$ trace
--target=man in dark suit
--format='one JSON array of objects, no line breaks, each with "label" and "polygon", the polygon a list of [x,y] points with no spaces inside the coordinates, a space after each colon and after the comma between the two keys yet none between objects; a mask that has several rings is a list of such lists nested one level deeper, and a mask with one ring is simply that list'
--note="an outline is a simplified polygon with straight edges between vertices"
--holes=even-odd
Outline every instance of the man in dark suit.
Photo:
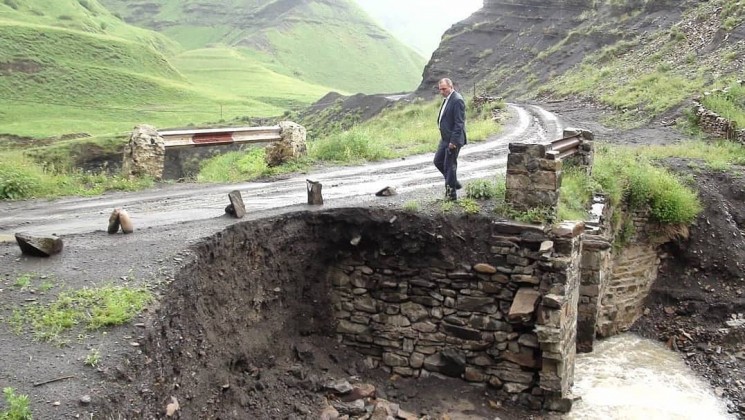
[{"label": "man in dark suit", "polygon": [[445,98],[439,112],[437,120],[441,136],[441,140],[434,158],[434,165],[443,174],[445,181],[445,200],[457,200],[457,191],[461,186],[457,179],[457,161],[460,149],[467,143],[465,124],[466,114],[464,101],[461,95],[455,91],[451,80],[443,77],[438,84],[439,92]]}]

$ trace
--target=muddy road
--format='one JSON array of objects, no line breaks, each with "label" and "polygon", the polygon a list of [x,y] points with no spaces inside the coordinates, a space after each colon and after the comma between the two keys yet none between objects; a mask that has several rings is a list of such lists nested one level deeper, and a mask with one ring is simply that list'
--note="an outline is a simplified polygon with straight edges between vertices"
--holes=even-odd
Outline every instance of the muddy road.
[{"label": "muddy road", "polygon": [[[432,164],[432,153],[398,160],[352,167],[337,168],[293,176],[276,181],[218,185],[191,184],[163,185],[156,189],[133,193],[112,193],[90,198],[71,198],[0,203],[0,240],[9,240],[15,232],[26,231],[36,234],[54,234],[61,235],[87,233],[106,229],[108,214],[116,207],[126,208],[131,215],[137,229],[149,228],[212,218],[222,215],[228,202],[227,195],[232,190],[241,190],[249,214],[299,205],[307,201],[306,178],[323,183],[323,196],[327,202],[350,205],[364,197],[369,197],[386,186],[393,186],[400,192],[443,185],[442,177]],[[557,115],[535,105],[512,105],[508,107],[509,116],[501,133],[484,142],[469,144],[460,153],[459,178],[464,181],[491,176],[505,166],[509,142],[535,143],[560,139],[564,126]],[[433,152],[438,139],[433,139]]]}]

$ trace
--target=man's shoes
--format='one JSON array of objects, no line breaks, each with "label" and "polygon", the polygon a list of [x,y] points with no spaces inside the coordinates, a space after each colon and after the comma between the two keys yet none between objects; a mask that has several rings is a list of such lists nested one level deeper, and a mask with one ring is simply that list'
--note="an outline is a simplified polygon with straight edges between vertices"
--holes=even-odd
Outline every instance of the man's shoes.
[{"label": "man's shoes", "polygon": [[445,193],[445,200],[448,201],[456,201],[457,197],[456,190],[448,186],[446,186]]}]

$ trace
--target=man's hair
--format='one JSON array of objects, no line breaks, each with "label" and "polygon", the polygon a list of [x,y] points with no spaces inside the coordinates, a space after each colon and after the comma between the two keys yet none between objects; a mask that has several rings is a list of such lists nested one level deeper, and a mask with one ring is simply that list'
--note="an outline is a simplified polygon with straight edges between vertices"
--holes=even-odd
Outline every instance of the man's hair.
[{"label": "man's hair", "polygon": [[452,83],[451,79],[447,78],[442,78],[438,83],[438,85],[443,83],[447,85],[447,86],[452,88],[453,87],[453,83]]}]

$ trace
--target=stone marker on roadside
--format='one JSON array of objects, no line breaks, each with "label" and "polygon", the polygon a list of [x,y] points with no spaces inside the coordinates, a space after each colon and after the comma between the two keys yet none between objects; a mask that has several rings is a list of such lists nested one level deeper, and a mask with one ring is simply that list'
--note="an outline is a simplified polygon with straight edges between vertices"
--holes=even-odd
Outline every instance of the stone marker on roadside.
[{"label": "stone marker on roadside", "polygon": [[108,234],[117,234],[121,227],[122,232],[126,234],[133,233],[134,229],[133,224],[131,218],[126,210],[119,208],[115,208],[112,212],[109,218],[109,222],[107,230]]},{"label": "stone marker on roadside", "polygon": [[378,191],[375,195],[380,197],[381,196],[392,196],[397,194],[397,191],[395,187],[387,186],[386,187]]},{"label": "stone marker on roadside", "polygon": [[46,236],[36,236],[23,232],[15,233],[16,240],[23,254],[39,257],[48,257],[52,255],[60,253],[63,249],[63,243],[62,239],[54,235]]},{"label": "stone marker on roadside", "polygon": [[118,232],[120,228],[119,214],[120,210],[121,209],[116,208],[112,212],[109,218],[109,222],[108,226],[107,231],[110,234],[114,234]]},{"label": "stone marker on roadside", "polygon": [[240,191],[234,190],[227,195],[231,203],[225,208],[225,212],[230,215],[239,219],[244,217],[246,213],[245,206]]},{"label": "stone marker on roadside", "polygon": [[133,224],[129,215],[124,209],[120,209],[119,214],[119,220],[122,230],[123,234],[128,234],[133,233],[134,229]]},{"label": "stone marker on roadside", "polygon": [[323,205],[322,188],[322,184],[319,182],[313,181],[306,179],[307,184],[308,198],[308,205]]}]

